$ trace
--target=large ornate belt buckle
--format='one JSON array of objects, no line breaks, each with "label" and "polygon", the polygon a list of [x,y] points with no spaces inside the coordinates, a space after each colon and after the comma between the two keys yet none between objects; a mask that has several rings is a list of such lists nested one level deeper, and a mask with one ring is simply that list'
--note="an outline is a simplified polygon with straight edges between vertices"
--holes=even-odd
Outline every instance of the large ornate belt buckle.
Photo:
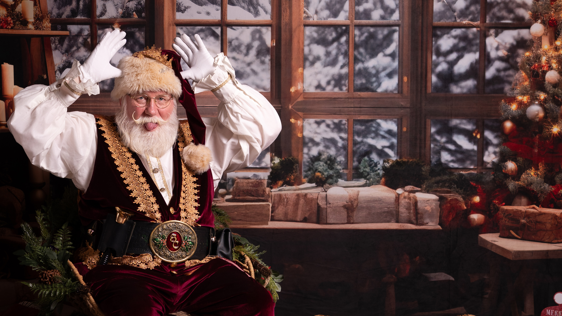
[{"label": "large ornate belt buckle", "polygon": [[189,259],[194,254],[197,247],[197,235],[192,227],[183,222],[175,220],[171,220],[160,224],[155,228],[153,230],[150,236],[149,244],[152,251],[155,255],[165,262],[176,263],[183,262]]}]

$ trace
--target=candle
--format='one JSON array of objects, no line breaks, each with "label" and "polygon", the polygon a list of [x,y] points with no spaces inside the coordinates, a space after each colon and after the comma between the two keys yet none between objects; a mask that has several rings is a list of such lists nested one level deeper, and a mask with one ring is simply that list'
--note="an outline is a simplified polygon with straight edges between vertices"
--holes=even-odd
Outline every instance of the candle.
[{"label": "candle", "polygon": [[14,97],[22,90],[24,89],[18,86],[16,84],[13,89],[13,95]]},{"label": "candle", "polygon": [[7,63],[3,63],[1,66],[2,72],[2,94],[5,99],[11,98],[13,97],[14,83],[14,72],[13,65],[11,65]]},{"label": "candle", "polygon": [[22,14],[23,18],[29,22],[32,22],[34,19],[34,14],[33,5],[34,5],[33,1],[28,0],[24,0],[23,2],[22,0]]},{"label": "candle", "polygon": [[6,123],[6,112],[5,105],[4,101],[0,100],[0,125],[5,125]]}]

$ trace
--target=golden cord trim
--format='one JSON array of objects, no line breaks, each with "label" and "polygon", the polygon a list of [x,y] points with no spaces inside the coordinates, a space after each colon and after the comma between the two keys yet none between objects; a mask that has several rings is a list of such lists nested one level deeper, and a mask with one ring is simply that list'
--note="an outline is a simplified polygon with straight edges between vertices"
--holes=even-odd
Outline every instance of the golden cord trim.
[{"label": "golden cord trim", "polygon": [[104,137],[118,170],[119,170],[126,186],[129,191],[134,203],[139,205],[137,211],[144,213],[147,217],[152,219],[159,223],[161,222],[161,215],[159,211],[159,206],[154,196],[146,179],[143,175],[132,154],[121,142],[116,126],[108,120],[100,117],[97,122],[103,132],[102,136]]},{"label": "golden cord trim", "polygon": [[[195,182],[195,178],[182,159],[182,185],[179,205],[180,209],[181,221],[191,226],[197,226],[196,222],[199,217],[198,209],[199,205],[197,198],[199,190],[197,189],[198,185]],[[180,124],[178,139],[178,149],[181,154],[187,143],[188,145],[193,140],[189,125],[186,121]]]}]

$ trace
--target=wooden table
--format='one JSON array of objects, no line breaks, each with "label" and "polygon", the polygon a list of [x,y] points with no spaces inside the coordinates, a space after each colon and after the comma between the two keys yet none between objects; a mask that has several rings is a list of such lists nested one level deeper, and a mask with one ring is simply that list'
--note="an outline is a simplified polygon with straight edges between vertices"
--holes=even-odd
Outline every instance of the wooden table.
[{"label": "wooden table", "polygon": [[[502,315],[507,307],[510,307],[513,315],[530,315],[534,315],[534,302],[533,285],[536,272],[536,264],[538,260],[553,259],[558,259],[562,258],[562,243],[553,244],[498,237],[499,233],[479,235],[478,245],[514,262],[517,261],[524,261],[521,268],[519,275],[513,283],[505,300],[499,304],[496,310],[496,315]],[[497,295],[500,285],[500,275],[502,268],[500,257],[495,256],[491,264],[491,287],[490,294],[484,303],[482,314],[486,314],[492,310],[495,301],[497,301]],[[520,314],[516,305],[515,299],[516,291],[523,290],[524,300],[524,305],[523,310]]]}]

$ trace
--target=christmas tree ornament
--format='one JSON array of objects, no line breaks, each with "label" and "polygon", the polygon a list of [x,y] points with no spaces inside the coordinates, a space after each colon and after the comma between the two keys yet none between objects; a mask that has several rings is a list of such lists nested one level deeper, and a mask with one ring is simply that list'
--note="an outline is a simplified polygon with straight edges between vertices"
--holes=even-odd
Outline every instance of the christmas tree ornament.
[{"label": "christmas tree ornament", "polygon": [[548,22],[548,24],[549,26],[555,28],[553,27],[557,27],[557,20],[553,17],[551,17]]},{"label": "christmas tree ornament", "polygon": [[536,103],[533,104],[527,108],[526,113],[527,117],[532,121],[539,121],[543,118],[545,113],[541,106]]},{"label": "christmas tree ornament", "polygon": [[503,164],[503,166],[502,171],[507,174],[513,176],[517,175],[518,169],[517,164],[512,161],[508,161]]},{"label": "christmas tree ornament", "polygon": [[544,71],[548,71],[550,68],[548,64],[542,64],[541,69]]},{"label": "christmas tree ornament", "polygon": [[543,35],[545,30],[545,27],[540,23],[535,23],[531,26],[530,31],[531,35],[535,37],[539,37]]},{"label": "christmas tree ornament", "polygon": [[555,84],[559,82],[560,78],[560,76],[556,70],[551,70],[547,72],[545,78],[546,82],[547,82],[554,85]]},{"label": "christmas tree ornament", "polygon": [[481,226],[485,221],[485,216],[482,214],[470,214],[468,217],[468,221],[470,226],[472,227]]},{"label": "christmas tree ornament", "polygon": [[502,123],[503,134],[508,135],[516,129],[516,128],[515,124],[511,121],[509,120],[507,120]]}]

